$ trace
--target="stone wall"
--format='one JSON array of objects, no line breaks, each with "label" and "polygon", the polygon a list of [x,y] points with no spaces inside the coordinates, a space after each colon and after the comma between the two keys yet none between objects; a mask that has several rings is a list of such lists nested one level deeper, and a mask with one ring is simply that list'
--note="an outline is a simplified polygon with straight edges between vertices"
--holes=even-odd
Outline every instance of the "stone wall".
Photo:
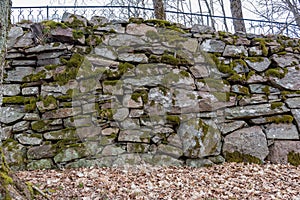
[{"label": "stone wall", "polygon": [[101,17],[94,17],[89,21],[82,17],[66,14],[62,23],[47,21],[40,24],[18,24],[11,28],[9,35],[7,62],[5,70],[3,105],[0,112],[2,128],[1,137],[7,161],[13,169],[33,169],[63,167],[102,166],[148,163],[156,165],[176,165],[205,166],[229,161],[262,163],[266,161],[299,165],[300,149],[299,131],[300,127],[300,40],[277,36],[265,36],[216,32],[208,27],[195,25],[190,29],[164,21],[152,20],[146,21],[136,18],[125,21],[110,21]]}]

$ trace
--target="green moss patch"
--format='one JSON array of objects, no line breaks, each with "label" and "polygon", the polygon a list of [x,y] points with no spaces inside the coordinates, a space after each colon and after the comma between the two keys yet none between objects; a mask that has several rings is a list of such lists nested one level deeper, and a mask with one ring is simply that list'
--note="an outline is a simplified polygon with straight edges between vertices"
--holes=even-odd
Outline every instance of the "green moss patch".
[{"label": "green moss patch", "polygon": [[280,116],[276,116],[268,117],[266,119],[267,122],[279,124],[280,123],[292,123],[293,119],[294,119],[293,116],[289,115],[284,115]]},{"label": "green moss patch", "polygon": [[243,154],[237,151],[233,151],[235,152],[230,153],[232,152],[224,152],[226,161],[230,162],[245,163],[249,163],[262,164],[262,161],[258,158],[254,156],[247,154]]},{"label": "green moss patch", "polygon": [[107,77],[107,79],[118,79],[120,78],[127,72],[131,69],[134,69],[135,66],[132,64],[126,62],[124,63],[120,63],[118,67],[118,70],[116,71],[109,70],[105,70],[103,73],[103,75]]},{"label": "green moss patch", "polygon": [[139,98],[140,96],[145,104],[148,103],[148,92],[145,90],[141,90],[139,91],[135,91],[131,96],[131,100],[132,98],[135,102],[139,102]]},{"label": "green moss patch", "polygon": [[300,153],[297,153],[293,151],[291,152],[289,152],[287,156],[288,160],[288,163],[292,164],[290,165],[299,166],[300,164]]},{"label": "green moss patch", "polygon": [[180,125],[180,117],[175,115],[167,115],[166,117],[166,121],[171,124],[178,126]]},{"label": "green moss patch", "polygon": [[288,72],[287,69],[282,69],[278,67],[279,68],[274,68],[268,69],[265,73],[266,76],[271,76],[275,77],[280,78],[280,79],[285,77],[286,73]]},{"label": "green moss patch", "polygon": [[271,105],[271,109],[273,110],[279,108],[280,108],[284,105],[283,104],[282,102],[272,102]]}]

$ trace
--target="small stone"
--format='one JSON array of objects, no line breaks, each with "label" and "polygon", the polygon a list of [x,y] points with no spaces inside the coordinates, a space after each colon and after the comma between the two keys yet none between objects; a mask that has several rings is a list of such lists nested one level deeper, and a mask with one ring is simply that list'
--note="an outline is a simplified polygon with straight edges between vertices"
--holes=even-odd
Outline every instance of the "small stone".
[{"label": "small stone", "polygon": [[2,91],[4,96],[15,96],[19,94],[20,94],[20,85],[18,84],[3,84],[3,89]]},{"label": "small stone", "polygon": [[292,124],[269,124],[271,125],[267,125],[265,130],[267,138],[268,139],[280,139],[293,140],[298,140],[299,138],[298,132],[296,126]]},{"label": "small stone", "polygon": [[37,87],[25,87],[27,88],[22,88],[22,95],[37,95],[39,92],[39,88]]},{"label": "small stone", "polygon": [[20,122],[19,122],[13,125],[13,132],[16,132],[25,131],[29,129],[29,122],[27,121],[22,121]]}]

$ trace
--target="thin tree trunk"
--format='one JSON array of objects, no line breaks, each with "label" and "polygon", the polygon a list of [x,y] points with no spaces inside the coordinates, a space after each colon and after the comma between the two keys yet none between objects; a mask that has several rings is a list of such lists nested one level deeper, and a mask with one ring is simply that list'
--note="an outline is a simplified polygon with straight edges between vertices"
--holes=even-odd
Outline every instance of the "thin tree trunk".
[{"label": "thin tree trunk", "polygon": [[236,19],[233,20],[233,24],[235,32],[239,31],[246,32],[245,24],[243,19],[242,6],[241,0],[230,0],[230,5],[232,16],[232,17]]},{"label": "thin tree trunk", "polygon": [[158,19],[165,20],[166,18],[165,10],[164,8],[164,4],[163,0],[153,0],[154,14],[155,18]]},{"label": "thin tree trunk", "polygon": [[[2,144],[0,140],[0,200],[5,199],[18,199],[23,200],[33,199],[31,194],[29,191],[28,186],[20,181],[9,169],[5,161],[5,158],[2,149]],[[0,0],[0,62],[1,70],[3,70],[5,59],[5,53],[7,37],[7,33],[9,28],[10,22],[10,14],[11,0]]]}]

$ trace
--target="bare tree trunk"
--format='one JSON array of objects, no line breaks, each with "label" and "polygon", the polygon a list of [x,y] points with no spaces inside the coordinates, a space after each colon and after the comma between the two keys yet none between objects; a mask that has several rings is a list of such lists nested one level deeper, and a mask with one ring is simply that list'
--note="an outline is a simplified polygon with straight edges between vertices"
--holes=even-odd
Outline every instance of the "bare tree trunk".
[{"label": "bare tree trunk", "polygon": [[153,1],[154,13],[156,19],[160,19],[165,20],[166,18],[165,10],[164,8],[164,4],[163,0],[151,0]]},{"label": "bare tree trunk", "polygon": [[235,31],[235,32],[239,31],[246,32],[245,24],[243,20],[242,5],[241,0],[230,0],[230,6],[233,19],[234,17],[233,23]]},{"label": "bare tree trunk", "polygon": [[[2,144],[0,140],[0,200],[5,199],[18,199],[22,200],[33,199],[27,185],[21,182],[9,169],[5,161],[5,158],[2,149]],[[5,54],[7,35],[10,23],[10,14],[11,0],[0,0],[0,65],[2,71],[5,61]],[[0,125],[0,130],[2,127]]]}]

